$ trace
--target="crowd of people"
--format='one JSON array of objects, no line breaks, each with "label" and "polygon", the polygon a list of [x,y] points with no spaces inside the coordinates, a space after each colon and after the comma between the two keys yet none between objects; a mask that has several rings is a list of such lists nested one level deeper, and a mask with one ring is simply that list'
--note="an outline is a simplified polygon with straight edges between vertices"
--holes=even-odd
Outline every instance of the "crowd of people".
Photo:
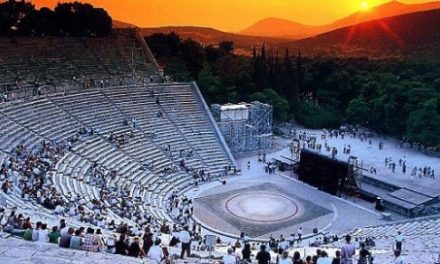
[{"label": "crowd of people", "polygon": [[[0,230],[21,237],[25,240],[36,242],[36,250],[43,251],[51,244],[64,248],[94,252],[104,252],[139,258],[145,258],[157,263],[170,263],[171,258],[201,258],[200,253],[206,251],[215,250],[202,234],[200,225],[194,222],[192,226],[186,225],[182,227],[175,225],[171,229],[164,223],[158,227],[147,223],[138,228],[123,224],[111,231],[88,225],[76,228],[69,226],[65,218],[61,219],[58,224],[51,227],[47,224],[39,221],[34,224],[30,218],[13,210],[9,212],[4,208],[0,208]],[[249,263],[268,264],[272,263],[289,264],[374,264],[374,257],[371,249],[375,247],[375,240],[370,237],[352,242],[351,236],[347,235],[341,247],[330,255],[327,250],[317,249],[315,254],[301,256],[300,251],[302,239],[302,227],[297,234],[290,234],[287,238],[282,235],[277,240],[271,235],[266,243],[253,243],[245,233],[242,238],[233,243],[228,244],[227,254],[219,257],[212,257],[213,261],[217,260],[217,263],[230,264]],[[394,260],[392,264],[402,264],[406,263],[404,258],[401,254],[405,240],[404,236],[399,232],[393,239]],[[188,204],[189,199],[173,197],[169,202],[172,207],[177,206],[178,210],[187,211],[179,203]],[[309,245],[315,247],[324,247],[326,242],[339,246],[337,236],[329,236],[321,245]],[[218,236],[214,246],[226,246]],[[168,245],[162,242],[164,238],[169,241]],[[180,248],[180,254],[176,253]]]},{"label": "crowd of people", "polygon": [[[320,141],[315,133],[303,131],[299,131],[292,129],[289,130],[289,136],[296,140],[299,140],[301,149],[309,149],[317,151],[321,153],[323,146],[325,153],[333,158],[343,158],[339,155],[341,147],[344,160],[346,158],[352,155],[352,146],[349,144],[343,144],[343,146],[334,146],[329,143],[328,140],[334,138],[344,140],[344,138],[349,137],[353,139],[358,139],[362,142],[366,142],[369,148],[373,147],[373,143],[376,142],[379,151],[384,150],[385,143],[383,139],[377,134],[368,130],[364,129],[349,127],[341,127],[340,129],[328,130],[324,129],[320,135]],[[407,157],[395,158],[386,156],[385,159],[385,168],[392,172],[393,174],[400,171],[402,175],[407,175],[408,171]],[[424,166],[414,166],[409,174],[409,180],[414,181],[416,177],[421,178],[428,178],[435,179],[435,169],[428,165]],[[375,166],[369,166],[368,172],[374,175],[378,175],[378,168]],[[398,140],[400,147],[403,148],[404,142],[403,140]],[[363,160],[359,162],[363,164]]]},{"label": "crowd of people", "polygon": [[142,206],[142,202],[133,196],[127,183],[119,185],[113,184],[114,180],[118,176],[116,170],[108,170],[96,162],[82,175],[78,175],[78,180],[85,182],[99,190],[99,198],[89,196],[85,193],[68,193],[64,195],[57,191],[49,172],[63,156],[65,151],[71,151],[73,146],[81,137],[92,135],[85,128],[81,128],[76,135],[61,143],[43,141],[31,147],[25,146],[21,144],[15,147],[9,157],[2,161],[0,172],[0,180],[2,192],[9,194],[14,192],[21,196],[22,200],[35,203],[53,211],[55,215],[74,217],[80,221],[111,230],[116,229],[121,223],[116,224],[112,214],[133,221],[131,225],[141,226],[145,224],[159,224]]},{"label": "crowd of people", "polygon": [[22,199],[27,201],[34,200],[39,204],[49,209],[56,209],[56,207],[66,204],[66,201],[53,185],[48,173],[53,167],[56,162],[64,155],[64,146],[61,144],[55,144],[50,142],[42,141],[31,149],[21,144],[16,146],[12,151],[12,155],[4,160],[1,165],[0,174],[0,179],[3,193],[10,193],[15,187],[19,190]]},{"label": "crowd of people", "polygon": [[[259,246],[259,250],[254,256],[252,253],[255,249],[255,243],[251,244],[245,241],[240,253],[236,251],[242,246],[238,242],[227,250],[227,255],[223,256],[222,263],[227,264],[252,263],[265,264],[275,263],[282,264],[370,264],[374,264],[374,257],[371,250],[375,245],[374,241],[370,238],[360,241],[356,244],[352,242],[351,236],[347,235],[343,244],[339,249],[335,250],[332,256],[325,250],[317,248],[315,254],[301,256],[300,252],[290,245],[286,239],[280,238],[277,244],[272,243],[273,239],[271,238],[268,243],[263,243]],[[406,263],[404,259],[401,255],[401,246],[394,249],[394,256],[393,264],[402,264]],[[402,241],[398,234],[395,241]],[[275,262],[273,256],[275,252]]]}]

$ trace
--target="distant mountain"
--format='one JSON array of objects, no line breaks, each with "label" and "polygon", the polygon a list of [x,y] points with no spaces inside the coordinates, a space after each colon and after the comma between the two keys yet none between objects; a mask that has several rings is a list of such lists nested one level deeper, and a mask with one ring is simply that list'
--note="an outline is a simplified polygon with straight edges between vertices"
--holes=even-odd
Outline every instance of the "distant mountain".
[{"label": "distant mountain", "polygon": [[128,23],[116,20],[111,21],[113,22],[113,28],[132,28],[137,26]]},{"label": "distant mountain", "polygon": [[342,19],[336,21],[329,25],[330,28],[335,29],[349,26],[378,19],[406,14],[418,12],[431,10],[440,8],[440,2],[435,2],[416,4],[404,4],[397,1],[393,1],[374,7],[367,11],[360,11]]},{"label": "distant mountain", "polygon": [[310,26],[294,22],[287,20],[276,18],[268,18],[261,20],[249,27],[237,33],[244,35],[257,36],[280,37],[295,39],[299,39],[303,38],[307,36],[311,36],[322,32],[323,28],[322,26]]},{"label": "distant mountain", "polygon": [[179,35],[183,39],[191,38],[194,40],[199,42],[203,45],[218,45],[219,42],[227,40],[231,40],[234,42],[235,52],[244,55],[250,55],[253,46],[261,46],[264,42],[269,48],[272,47],[284,46],[291,41],[290,39],[266,37],[250,36],[242,35],[220,31],[212,28],[197,27],[191,26],[184,26],[182,27],[169,27],[147,28],[142,28],[141,31],[144,36],[147,36],[156,33],[165,33],[174,32]]},{"label": "distant mountain", "polygon": [[313,37],[293,42],[289,46],[303,51],[310,54],[314,54],[342,56],[352,56],[387,57],[399,57],[403,56],[428,57],[436,58],[440,53],[440,9],[427,11],[403,15],[366,22],[351,26],[339,29]]},{"label": "distant mountain", "polygon": [[336,29],[383,18],[424,11],[436,9],[440,8],[440,2],[436,2],[417,4],[404,4],[397,1],[393,1],[385,4],[374,7],[366,11],[360,11],[327,25],[317,26],[309,26],[286,20],[274,18],[270,18],[264,19],[239,32],[241,34],[256,36],[285,37],[293,39],[300,39],[331,31]]}]

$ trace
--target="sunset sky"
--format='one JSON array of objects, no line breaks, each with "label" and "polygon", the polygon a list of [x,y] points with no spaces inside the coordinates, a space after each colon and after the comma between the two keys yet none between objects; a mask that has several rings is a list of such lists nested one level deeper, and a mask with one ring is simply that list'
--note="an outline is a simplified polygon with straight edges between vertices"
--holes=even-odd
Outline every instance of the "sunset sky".
[{"label": "sunset sky", "polygon": [[[373,6],[389,2],[389,0],[86,0],[91,4],[105,8],[111,15],[115,19],[134,24],[141,27],[151,27],[173,25],[189,25],[211,27],[225,31],[234,32],[244,29],[260,19],[271,17],[281,18],[309,25],[320,25],[328,23],[362,9],[362,6]],[[54,7],[59,0],[34,0],[33,3],[38,7],[45,6]],[[415,3],[429,2],[433,0],[401,0],[402,3],[410,4]]]}]

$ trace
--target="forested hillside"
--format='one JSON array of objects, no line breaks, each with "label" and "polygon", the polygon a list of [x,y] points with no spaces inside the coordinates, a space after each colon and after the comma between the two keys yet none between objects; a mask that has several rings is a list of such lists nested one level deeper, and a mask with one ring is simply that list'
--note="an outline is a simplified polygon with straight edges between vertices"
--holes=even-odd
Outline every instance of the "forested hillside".
[{"label": "forested hillside", "polygon": [[344,123],[357,124],[373,128],[379,132],[401,137],[413,142],[419,142],[431,146],[440,146],[440,62],[388,60],[372,60],[365,58],[308,58],[306,54],[291,54],[287,49],[281,54],[268,54],[265,48],[254,50],[253,56],[249,57],[233,55],[233,42],[223,42],[216,46],[203,47],[191,39],[181,40],[177,34],[155,34],[146,38],[153,52],[160,62],[165,65],[165,73],[171,75],[175,80],[182,81],[196,80],[209,103],[222,103],[258,100],[273,104],[275,111],[275,118],[279,121],[286,121],[293,118],[306,126],[315,128],[336,127]]}]

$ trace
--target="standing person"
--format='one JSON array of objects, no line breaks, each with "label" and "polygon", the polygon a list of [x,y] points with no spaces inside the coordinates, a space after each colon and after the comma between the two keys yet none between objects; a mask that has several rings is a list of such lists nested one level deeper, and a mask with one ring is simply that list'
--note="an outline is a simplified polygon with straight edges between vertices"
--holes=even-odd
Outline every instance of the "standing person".
[{"label": "standing person", "polygon": [[341,264],[353,264],[353,257],[355,254],[355,247],[351,242],[351,237],[350,235],[346,235],[346,244],[343,245],[341,249]]},{"label": "standing person", "polygon": [[360,245],[361,249],[360,248],[359,255],[358,264],[367,264],[369,263],[368,259],[370,258],[370,252],[366,249],[365,244],[366,243],[361,243]]},{"label": "standing person", "polygon": [[397,250],[394,251],[395,259],[393,260],[393,264],[405,264],[405,260],[404,259],[401,255],[401,252]]},{"label": "standing person", "polygon": [[153,234],[151,233],[145,233],[143,237],[143,250],[146,256],[148,253],[150,249],[154,244],[153,239]]},{"label": "standing person", "polygon": [[252,262],[251,259],[251,247],[249,243],[245,243],[244,245],[244,249],[242,251],[242,256],[243,260],[245,260],[250,263]]},{"label": "standing person", "polygon": [[180,256],[182,260],[184,257],[185,252],[187,253],[187,257],[189,257],[191,253],[191,238],[190,234],[188,230],[188,226],[185,226],[183,230],[179,233],[179,238],[181,242],[181,254]]},{"label": "standing person", "polygon": [[290,234],[289,239],[288,237],[289,244],[289,248],[293,248],[295,240],[295,234],[291,233],[293,234]]},{"label": "standing person", "polygon": [[299,227],[298,232],[298,244],[301,243],[302,239],[303,228],[301,227]]},{"label": "standing person", "polygon": [[400,251],[401,253],[402,249],[402,245],[404,241],[405,240],[400,231],[398,231],[398,233],[396,237],[395,238],[395,249],[396,251]]},{"label": "standing person", "polygon": [[281,254],[289,248],[289,243],[283,236],[280,240],[279,244],[278,245],[279,254]]},{"label": "standing person", "polygon": [[260,251],[258,252],[256,256],[256,260],[258,261],[258,264],[269,264],[271,259],[270,253],[266,251],[266,245],[261,245],[260,247]]}]

